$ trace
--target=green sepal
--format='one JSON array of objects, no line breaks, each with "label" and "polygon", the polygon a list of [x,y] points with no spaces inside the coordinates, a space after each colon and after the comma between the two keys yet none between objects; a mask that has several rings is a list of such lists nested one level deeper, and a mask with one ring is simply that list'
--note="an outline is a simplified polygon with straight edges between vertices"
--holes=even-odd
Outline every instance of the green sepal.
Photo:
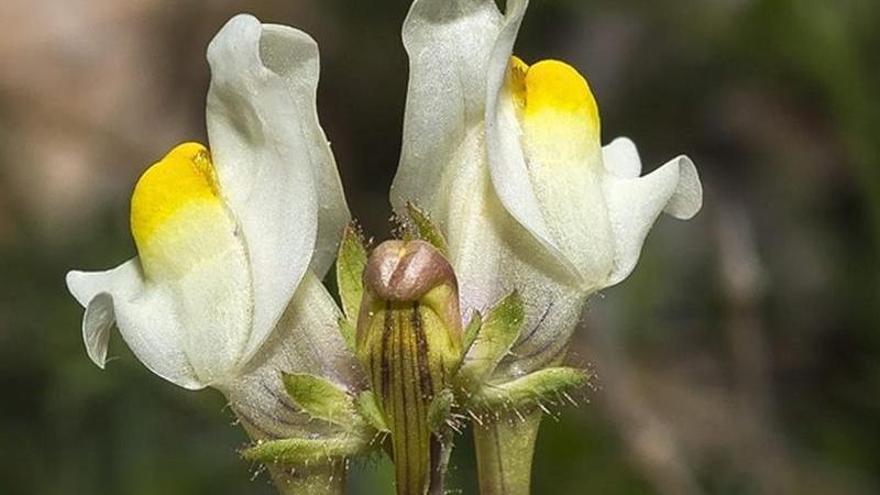
[{"label": "green sepal", "polygon": [[338,328],[349,350],[355,353],[356,349],[356,329],[355,322],[344,317],[340,317],[337,322]]},{"label": "green sepal", "polygon": [[497,384],[486,384],[478,391],[470,395],[466,405],[468,409],[477,412],[497,412],[503,410],[519,410],[556,402],[562,394],[586,384],[592,375],[586,370],[567,367],[553,367],[540,370],[505,383]]},{"label": "green sepal", "polygon": [[475,341],[482,326],[482,314],[478,311],[475,310],[464,332],[462,350],[462,351],[465,356]]},{"label": "green sepal", "polygon": [[319,419],[350,429],[362,426],[363,422],[358,414],[353,398],[345,389],[325,378],[303,373],[293,374],[281,373],[285,389],[296,405],[313,418]]},{"label": "green sepal", "polygon": [[259,441],[255,446],[245,449],[241,454],[245,460],[269,464],[274,463],[289,465],[300,465],[321,462],[326,462],[335,459],[352,457],[366,452],[370,446],[369,441],[360,435],[341,435],[332,437],[315,439],[309,438],[294,438],[266,441]]},{"label": "green sepal", "polygon": [[364,420],[377,431],[385,433],[390,433],[390,429],[387,425],[377,403],[376,398],[373,392],[368,390],[359,394],[355,402],[357,410]]},{"label": "green sepal", "polygon": [[427,416],[429,429],[434,433],[440,432],[446,425],[451,413],[455,401],[453,393],[448,389],[443,389],[433,399],[429,405]]},{"label": "green sepal", "polygon": [[500,362],[509,351],[519,336],[524,317],[523,301],[516,290],[504,298],[491,309],[482,323],[459,371],[459,377],[463,382],[464,387],[470,389],[482,383],[495,369]]},{"label": "green sepal", "polygon": [[367,254],[362,237],[355,225],[351,224],[345,228],[342,238],[336,263],[336,272],[337,284],[344,314],[352,327],[354,326],[358,316],[363,293],[363,274],[367,261]]},{"label": "green sepal", "polygon": [[407,213],[410,219],[418,237],[434,246],[442,255],[448,258],[449,254],[448,244],[440,229],[433,223],[427,214],[411,202],[407,202],[406,207]]}]

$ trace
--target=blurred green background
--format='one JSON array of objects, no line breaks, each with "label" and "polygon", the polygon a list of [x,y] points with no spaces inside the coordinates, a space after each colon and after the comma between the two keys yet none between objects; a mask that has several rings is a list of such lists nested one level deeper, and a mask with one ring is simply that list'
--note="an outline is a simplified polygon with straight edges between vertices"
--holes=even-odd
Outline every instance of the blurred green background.
[{"label": "blurred green background", "polygon": [[[532,0],[517,50],[528,61],[560,57],[586,73],[601,105],[605,142],[620,134],[634,138],[649,169],[684,151],[698,164],[706,191],[706,208],[693,222],[661,220],[649,239],[640,266],[628,281],[591,300],[569,361],[599,370],[599,388],[581,397],[581,406],[560,408],[543,424],[536,455],[534,494],[702,493],[723,494],[880,494],[880,86],[880,1],[771,0],[633,1]],[[302,28],[316,38],[322,50],[321,119],[333,145],[352,209],[371,235],[388,236],[388,189],[397,163],[407,72],[399,32],[409,1],[275,0],[252,1],[112,0],[4,0],[0,10],[0,494],[119,494],[272,493],[267,477],[237,459],[235,450],[247,441],[218,392],[186,392],[151,375],[114,335],[108,371],[99,371],[86,357],[80,337],[81,310],[65,290],[64,274],[70,268],[99,269],[114,265],[135,253],[127,226],[129,193],[141,171],[181,140],[204,140],[204,99],[209,76],[203,53],[208,41],[227,18],[240,11]],[[378,457],[354,468],[351,494],[389,494],[389,464]],[[453,459],[452,493],[476,493],[471,447],[464,437]]]}]

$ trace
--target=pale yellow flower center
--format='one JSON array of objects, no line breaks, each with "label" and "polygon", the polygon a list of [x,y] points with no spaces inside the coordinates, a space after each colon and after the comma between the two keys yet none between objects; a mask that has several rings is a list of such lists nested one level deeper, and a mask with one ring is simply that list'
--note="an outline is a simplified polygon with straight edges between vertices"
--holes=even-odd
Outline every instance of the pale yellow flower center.
[{"label": "pale yellow flower center", "polygon": [[168,276],[178,277],[200,262],[214,257],[229,248],[229,241],[233,240],[235,227],[219,194],[214,168],[208,150],[199,143],[185,143],[176,147],[161,160],[150,167],[140,178],[134,190],[131,201],[131,231],[147,276],[151,278]]}]

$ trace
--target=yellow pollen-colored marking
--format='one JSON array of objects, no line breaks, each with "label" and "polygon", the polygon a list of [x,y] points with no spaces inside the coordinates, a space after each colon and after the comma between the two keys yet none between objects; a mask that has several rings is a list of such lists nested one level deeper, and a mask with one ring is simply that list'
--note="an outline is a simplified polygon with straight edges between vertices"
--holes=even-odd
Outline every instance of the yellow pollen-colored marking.
[{"label": "yellow pollen-colored marking", "polygon": [[203,204],[218,206],[220,201],[214,169],[209,152],[203,145],[191,142],[179,145],[173,149],[161,160],[150,167],[141,177],[135,187],[131,201],[131,230],[138,250],[143,255],[157,230],[186,205]]},{"label": "yellow pollen-colored marking", "polygon": [[509,87],[523,119],[538,120],[551,125],[554,120],[567,126],[574,124],[582,131],[596,137],[599,135],[600,123],[598,108],[595,98],[586,79],[573,67],[563,62],[555,60],[545,60],[528,67],[520,58],[513,56],[511,60],[509,72]]}]

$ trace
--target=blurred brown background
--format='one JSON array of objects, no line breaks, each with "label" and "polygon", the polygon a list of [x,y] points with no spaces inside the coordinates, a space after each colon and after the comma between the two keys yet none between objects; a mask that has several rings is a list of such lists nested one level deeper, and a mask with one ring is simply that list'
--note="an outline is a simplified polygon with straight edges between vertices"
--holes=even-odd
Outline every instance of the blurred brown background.
[{"label": "blurred brown background", "polygon": [[[685,151],[698,163],[706,190],[706,207],[696,220],[685,223],[662,219],[649,239],[640,266],[627,282],[592,300],[572,352],[572,363],[594,365],[600,373],[599,390],[582,395],[580,408],[562,407],[542,427],[535,468],[535,493],[871,494],[880,492],[880,124],[880,3],[873,0],[781,0],[623,1],[533,0],[517,48],[527,61],[560,57],[586,73],[602,106],[605,141],[622,134],[635,139],[649,168]],[[4,0],[0,6],[0,491],[5,494],[272,493],[264,476],[237,460],[235,449],[246,441],[217,392],[188,393],[151,375],[114,336],[108,372],[101,372],[87,359],[80,340],[80,309],[66,292],[62,278],[69,268],[101,269],[134,254],[127,223],[129,194],[140,172],[179,141],[204,139],[204,99],[209,76],[203,50],[228,16],[243,11],[306,30],[320,43],[323,69],[319,97],[320,116],[335,150],[352,209],[371,235],[388,235],[388,188],[397,163],[407,70],[399,35],[408,0],[185,1],[179,0]],[[389,493],[388,463],[378,458],[355,467],[351,493]],[[475,494],[472,454],[466,437],[454,457],[452,493]]]}]

